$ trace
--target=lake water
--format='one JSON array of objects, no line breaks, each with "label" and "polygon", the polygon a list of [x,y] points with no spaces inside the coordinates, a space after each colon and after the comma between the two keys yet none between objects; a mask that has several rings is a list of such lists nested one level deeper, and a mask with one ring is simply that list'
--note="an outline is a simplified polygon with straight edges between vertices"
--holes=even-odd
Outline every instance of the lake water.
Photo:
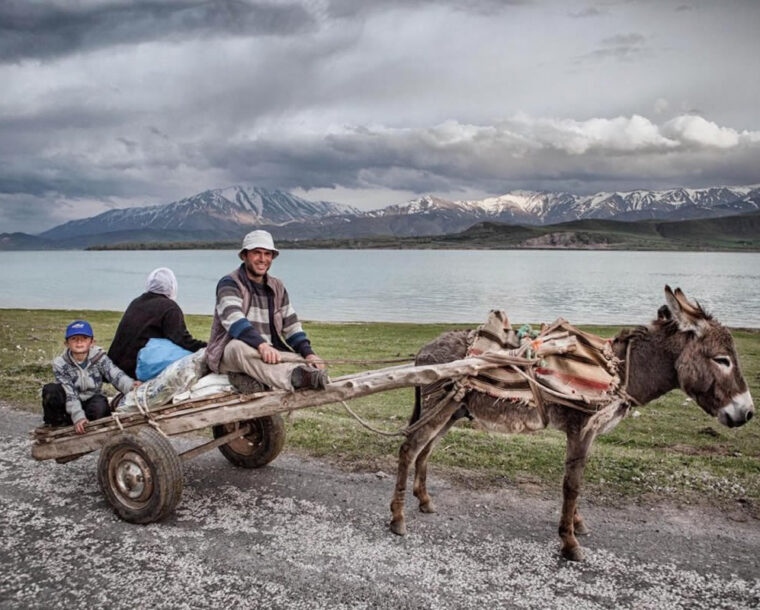
[{"label": "lake water", "polygon": [[[560,316],[574,323],[647,323],[663,302],[663,285],[680,286],[690,298],[696,298],[722,322],[732,326],[760,327],[760,253],[628,252],[582,251],[287,250],[275,260],[271,273],[284,280],[299,316],[305,320],[346,321],[482,322],[491,308],[505,309],[513,322],[549,322]],[[217,279],[237,266],[237,259],[234,251],[104,251],[0,252],[0,308],[41,308],[122,310],[143,291],[146,275],[157,266],[172,267],[179,281],[178,302],[186,313],[212,314]]]}]

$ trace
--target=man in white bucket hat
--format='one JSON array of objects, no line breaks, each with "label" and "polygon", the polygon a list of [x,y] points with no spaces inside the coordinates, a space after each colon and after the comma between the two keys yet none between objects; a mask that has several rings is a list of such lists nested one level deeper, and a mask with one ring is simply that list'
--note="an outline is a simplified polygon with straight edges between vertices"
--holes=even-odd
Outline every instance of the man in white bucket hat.
[{"label": "man in white bucket hat", "polygon": [[241,390],[249,386],[235,374],[241,373],[271,388],[286,389],[323,389],[328,380],[323,361],[316,356],[292,306],[287,292],[282,282],[268,273],[274,259],[279,255],[270,233],[263,230],[255,230],[245,235],[239,255],[243,264],[219,281],[216,291],[216,304],[209,343],[206,349],[206,359],[211,370],[218,373],[228,373]]}]

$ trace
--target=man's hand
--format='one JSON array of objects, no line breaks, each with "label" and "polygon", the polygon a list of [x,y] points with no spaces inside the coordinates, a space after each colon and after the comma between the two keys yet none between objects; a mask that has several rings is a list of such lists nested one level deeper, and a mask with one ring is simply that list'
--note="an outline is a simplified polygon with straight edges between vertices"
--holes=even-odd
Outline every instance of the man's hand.
[{"label": "man's hand", "polygon": [[133,390],[139,387],[144,382],[137,380],[135,380],[133,384],[131,389]]},{"label": "man's hand", "polygon": [[326,368],[326,364],[325,364],[324,360],[315,354],[310,354],[305,357],[306,362],[311,366],[322,370]]},{"label": "man's hand", "polygon": [[258,350],[261,356],[263,361],[268,364],[276,364],[281,362],[281,357],[280,352],[271,345],[267,343],[263,343],[259,345]]},{"label": "man's hand", "polygon": [[88,420],[85,418],[81,418],[83,419],[78,420],[74,425],[76,433],[79,434],[83,434],[85,431],[85,424]]}]

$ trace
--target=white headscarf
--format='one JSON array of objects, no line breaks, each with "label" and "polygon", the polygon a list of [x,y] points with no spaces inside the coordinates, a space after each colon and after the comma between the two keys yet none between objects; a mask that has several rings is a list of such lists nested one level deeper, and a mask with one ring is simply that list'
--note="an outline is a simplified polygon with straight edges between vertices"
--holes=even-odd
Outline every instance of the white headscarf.
[{"label": "white headscarf", "polygon": [[152,270],[147,278],[145,286],[146,292],[150,292],[164,295],[176,301],[178,286],[176,278],[172,270],[168,268],[163,267]]}]

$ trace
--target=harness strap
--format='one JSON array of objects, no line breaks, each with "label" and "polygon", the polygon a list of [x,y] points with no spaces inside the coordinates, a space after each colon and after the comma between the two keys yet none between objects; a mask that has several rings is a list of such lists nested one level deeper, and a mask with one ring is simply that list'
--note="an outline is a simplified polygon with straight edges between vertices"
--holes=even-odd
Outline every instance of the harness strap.
[{"label": "harness strap", "polygon": [[634,341],[634,337],[631,337],[628,342],[626,350],[625,366],[626,368],[624,382],[617,392],[621,397],[637,406],[643,406],[638,400],[628,393],[627,389],[628,387],[631,366],[630,359],[632,347]]},{"label": "harness strap", "polygon": [[542,394],[535,376],[535,366],[530,366],[527,371],[529,386],[533,394],[535,405],[540,417],[543,426],[548,426],[548,419]]}]

